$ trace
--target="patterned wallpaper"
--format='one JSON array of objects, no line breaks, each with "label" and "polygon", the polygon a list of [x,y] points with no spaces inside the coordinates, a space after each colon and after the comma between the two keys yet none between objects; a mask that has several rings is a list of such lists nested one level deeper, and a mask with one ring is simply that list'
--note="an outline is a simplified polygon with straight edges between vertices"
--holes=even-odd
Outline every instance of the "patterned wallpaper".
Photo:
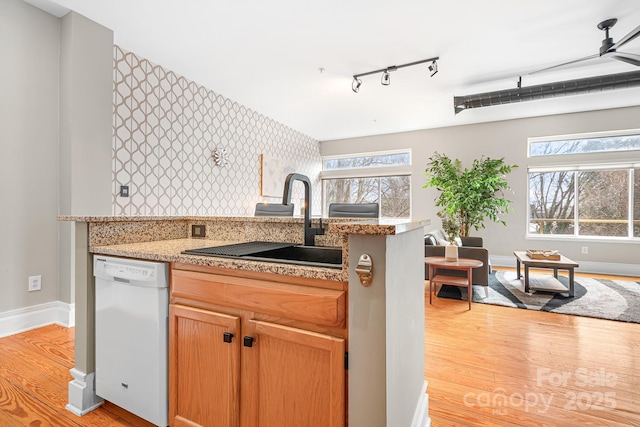
[{"label": "patterned wallpaper", "polygon": [[[319,173],[322,167],[318,141],[307,136],[132,53],[115,46],[114,53],[114,135],[113,158],[113,215],[253,215],[256,203],[261,201],[280,202],[280,199],[260,197],[260,154],[290,161],[296,165],[296,171],[309,176],[314,184],[313,214],[320,214],[321,200]],[[214,165],[212,154],[218,147],[226,150],[228,164],[223,167]],[[296,183],[294,201],[298,213],[299,199],[303,196],[302,185]],[[130,197],[119,197],[120,185],[129,185]]]}]

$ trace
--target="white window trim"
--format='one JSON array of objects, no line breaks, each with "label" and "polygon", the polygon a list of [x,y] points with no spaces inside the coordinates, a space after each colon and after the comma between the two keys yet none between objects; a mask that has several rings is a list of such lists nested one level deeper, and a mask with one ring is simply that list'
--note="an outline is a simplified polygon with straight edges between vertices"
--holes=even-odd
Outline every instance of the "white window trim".
[{"label": "white window trim", "polygon": [[321,171],[320,176],[321,180],[329,179],[352,178],[367,178],[374,177],[397,176],[402,175],[406,176],[411,175],[411,165],[403,165],[401,166],[386,166],[378,167],[356,168],[340,169]]}]

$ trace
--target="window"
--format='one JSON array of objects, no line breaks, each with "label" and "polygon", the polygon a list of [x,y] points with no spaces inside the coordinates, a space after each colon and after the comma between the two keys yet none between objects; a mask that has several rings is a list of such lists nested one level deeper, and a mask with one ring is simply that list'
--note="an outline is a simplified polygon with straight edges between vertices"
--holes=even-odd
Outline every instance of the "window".
[{"label": "window", "polygon": [[323,170],[347,169],[360,168],[378,166],[411,165],[410,152],[392,152],[390,153],[374,153],[351,157],[329,157],[324,159],[323,164]]},{"label": "window", "polygon": [[[583,139],[576,136],[572,138],[529,141],[531,156],[543,156],[538,166],[530,166],[528,176],[529,186],[528,235],[628,238],[640,238],[640,161],[636,162],[640,157],[640,134],[631,135],[625,134],[621,136],[614,135],[600,136],[587,135]],[[552,164],[550,160],[545,164],[546,158],[560,154],[575,154],[582,153],[581,164]],[[623,150],[631,152],[624,156],[633,162],[622,161],[620,155],[610,153]]]},{"label": "window", "polygon": [[533,138],[529,138],[529,153],[530,157],[568,154],[591,153],[598,153],[622,151],[640,150],[640,130],[632,130],[627,132],[607,133],[597,133],[587,137],[581,137],[581,135],[573,135],[565,136],[558,140]]},{"label": "window", "polygon": [[323,213],[328,212],[329,203],[380,203],[380,216],[390,218],[405,218],[410,217],[411,205],[410,201],[411,187],[411,153],[407,150],[390,152],[362,153],[357,155],[329,157],[323,158]]}]

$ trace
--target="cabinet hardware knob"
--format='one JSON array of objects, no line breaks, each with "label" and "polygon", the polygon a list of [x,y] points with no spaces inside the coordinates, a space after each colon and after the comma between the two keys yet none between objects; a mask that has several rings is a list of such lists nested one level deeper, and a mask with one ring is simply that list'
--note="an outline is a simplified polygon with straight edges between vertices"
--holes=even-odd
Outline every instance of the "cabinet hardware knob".
[{"label": "cabinet hardware knob", "polygon": [[233,338],[234,334],[233,334],[229,332],[224,332],[223,335],[223,341],[226,343],[231,343]]},{"label": "cabinet hardware knob", "polygon": [[254,339],[253,337],[245,336],[243,340],[244,346],[247,347],[252,347],[253,345]]}]

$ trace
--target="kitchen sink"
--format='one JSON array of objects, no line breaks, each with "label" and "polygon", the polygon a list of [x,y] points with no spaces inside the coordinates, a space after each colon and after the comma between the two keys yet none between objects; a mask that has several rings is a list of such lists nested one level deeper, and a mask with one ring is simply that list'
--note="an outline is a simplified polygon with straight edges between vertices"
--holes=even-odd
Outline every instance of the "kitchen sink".
[{"label": "kitchen sink", "polygon": [[328,247],[306,246],[298,245],[291,243],[269,242],[247,242],[243,243],[186,250],[182,252],[186,254],[223,257],[261,261],[293,264],[333,268],[342,269],[342,248],[338,247]]},{"label": "kitchen sink", "polygon": [[315,265],[333,268],[342,268],[342,248],[336,247],[297,246],[291,246],[289,247],[279,248],[251,254],[242,258],[279,262],[285,262],[306,265]]}]

